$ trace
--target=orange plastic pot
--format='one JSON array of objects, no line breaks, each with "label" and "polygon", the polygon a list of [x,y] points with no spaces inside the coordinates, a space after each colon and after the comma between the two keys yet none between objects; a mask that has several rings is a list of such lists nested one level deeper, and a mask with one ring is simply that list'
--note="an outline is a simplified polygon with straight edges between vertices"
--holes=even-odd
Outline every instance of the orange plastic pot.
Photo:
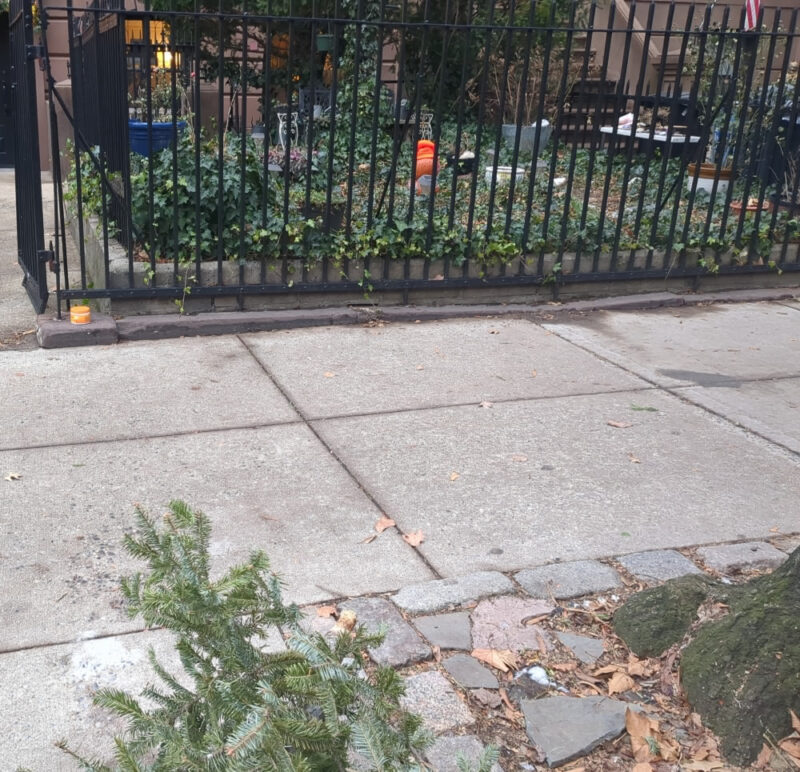
[{"label": "orange plastic pot", "polygon": [[432,175],[436,164],[435,150],[436,151],[434,141],[424,139],[417,142],[417,154],[415,170],[415,180],[424,175]]}]

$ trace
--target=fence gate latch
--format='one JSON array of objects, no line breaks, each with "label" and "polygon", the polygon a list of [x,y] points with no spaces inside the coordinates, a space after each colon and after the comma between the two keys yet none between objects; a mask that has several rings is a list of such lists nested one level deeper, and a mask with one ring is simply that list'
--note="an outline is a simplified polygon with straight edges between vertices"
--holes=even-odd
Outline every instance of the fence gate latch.
[{"label": "fence gate latch", "polygon": [[45,57],[45,49],[43,45],[29,44],[26,47],[26,57],[27,61],[31,61]]},{"label": "fence gate latch", "polygon": [[49,249],[50,250],[39,250],[37,254],[38,261],[41,263],[47,263],[50,271],[53,273],[59,273],[59,264],[55,257],[55,254],[53,250]]}]

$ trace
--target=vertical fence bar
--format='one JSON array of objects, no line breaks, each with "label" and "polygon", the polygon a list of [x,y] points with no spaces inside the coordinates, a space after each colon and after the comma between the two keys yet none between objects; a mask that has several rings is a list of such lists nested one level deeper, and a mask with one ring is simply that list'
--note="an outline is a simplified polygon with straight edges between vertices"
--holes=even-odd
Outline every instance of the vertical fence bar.
[{"label": "vertical fence bar", "polygon": [[[579,106],[581,100],[587,89],[587,81],[592,39],[594,30],[595,16],[597,4],[593,1],[590,7],[589,15],[586,26],[586,39],[580,76],[577,87],[579,96],[578,101]],[[565,207],[568,207],[572,196],[577,158],[578,148],[577,136],[573,136],[565,192]],[[567,239],[567,229],[569,217],[564,216],[562,222],[560,240],[563,247]],[[570,101],[571,113],[574,108],[573,99],[576,86],[573,86],[572,91],[567,97]],[[576,132],[583,121],[576,118]]]},{"label": "vertical fence bar", "polygon": [[[616,148],[616,143],[620,135],[615,130],[611,135],[605,168],[605,177],[601,202],[598,229],[600,236],[599,242],[593,253],[593,260],[592,271],[596,273],[599,269],[600,252],[605,223],[607,216],[612,178],[614,174],[614,160]],[[616,86],[616,92],[617,104],[622,104],[622,97],[625,92],[625,100],[627,104],[627,95],[623,79],[627,69],[632,39],[633,25],[635,18],[635,4],[630,10],[625,37],[622,60],[620,79]],[[632,144],[635,140],[635,126],[631,126],[632,131],[629,140]],[[618,203],[615,218],[619,219],[622,215]],[[614,260],[613,253],[610,260]]]},{"label": "vertical fence bar", "polygon": [[[664,76],[676,9],[674,0],[669,5],[666,21],[663,30],[658,30],[662,41],[661,52],[653,108],[653,115],[650,130],[651,142],[654,135],[658,112],[666,95],[669,112],[667,120],[666,141],[659,166],[664,170],[672,154],[673,140],[675,128],[675,117],[682,103],[682,95],[678,92],[677,83],[673,85],[672,93],[664,94]],[[637,244],[631,251],[628,263],[631,268],[636,250],[641,248],[641,234],[645,200],[649,191],[650,172],[651,164],[644,164],[640,185],[634,227],[634,236]],[[652,243],[649,241],[644,264],[642,268],[649,271],[652,267],[653,251]],[[683,127],[685,142],[691,144],[691,136],[692,126],[688,125]],[[657,180],[660,189],[664,183],[664,172]],[[656,213],[654,209],[652,215],[655,222]]]},{"label": "vertical fence bar", "polygon": [[623,225],[625,218],[625,207],[633,157],[634,147],[638,141],[636,137],[641,105],[641,98],[645,80],[648,61],[648,53],[654,18],[655,5],[651,2],[648,7],[647,22],[644,39],[642,43],[642,53],[638,77],[633,98],[631,138],[626,150],[622,184],[617,207],[617,220],[611,253],[609,270],[613,273],[617,270],[617,261]]},{"label": "vertical fence bar", "polygon": [[[591,204],[592,184],[594,177],[596,161],[602,146],[602,135],[598,124],[603,114],[602,106],[605,102],[605,96],[603,92],[608,82],[608,72],[616,13],[616,3],[612,2],[609,8],[605,31],[605,35],[603,59],[599,75],[599,83],[598,88],[600,92],[594,106],[594,113],[591,117],[593,126],[590,138],[589,154],[584,187],[584,194],[573,268],[573,273],[580,274],[582,253],[584,245],[584,234],[586,233],[588,216]],[[591,251],[593,255],[596,249],[602,245],[602,228],[599,228],[596,237],[596,242]],[[594,270],[594,256],[591,263]]]},{"label": "vertical fence bar", "polygon": [[[657,191],[651,227],[650,240],[651,249],[648,250],[648,266],[652,260],[652,246],[655,242],[657,237],[659,220],[663,208],[666,204],[673,191],[676,196],[680,196],[679,186],[684,184],[683,177],[688,150],[685,144],[680,157],[680,170],[673,183],[672,190],[664,193],[665,184],[669,166],[669,155],[665,153],[662,157],[659,174],[659,183]],[[689,7],[682,36],[676,71],[677,77],[674,87],[673,93],[678,98],[683,99],[682,78],[694,16],[695,5]],[[695,80],[690,86],[691,92],[686,109],[688,117],[696,117],[697,111]],[[675,113],[671,111],[667,128],[668,136],[672,136],[675,127],[674,123]],[[663,266],[669,273],[669,265],[668,261],[671,244],[668,244],[665,253]],[[703,132],[701,130],[700,139],[698,153],[702,151]],[[687,130],[687,134],[691,133],[691,125]]]}]

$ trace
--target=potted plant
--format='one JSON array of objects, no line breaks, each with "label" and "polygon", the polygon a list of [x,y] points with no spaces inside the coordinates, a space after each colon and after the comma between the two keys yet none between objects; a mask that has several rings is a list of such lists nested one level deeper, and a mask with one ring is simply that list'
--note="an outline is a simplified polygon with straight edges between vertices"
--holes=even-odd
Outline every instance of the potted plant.
[{"label": "potted plant", "polygon": [[173,90],[172,74],[165,70],[156,69],[152,75],[149,104],[146,89],[141,89],[137,96],[129,100],[129,142],[131,150],[137,154],[146,156],[170,146],[175,132],[180,133],[186,128],[186,121],[176,119],[186,116],[189,111],[188,96],[178,77]]}]

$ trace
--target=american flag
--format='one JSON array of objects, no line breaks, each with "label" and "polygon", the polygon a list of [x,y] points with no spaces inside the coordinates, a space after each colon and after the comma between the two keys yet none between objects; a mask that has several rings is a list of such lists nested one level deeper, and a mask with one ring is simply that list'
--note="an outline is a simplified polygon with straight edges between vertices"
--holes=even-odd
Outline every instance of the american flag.
[{"label": "american flag", "polygon": [[756,27],[759,13],[760,0],[745,0],[745,10],[744,31],[750,31]]}]

